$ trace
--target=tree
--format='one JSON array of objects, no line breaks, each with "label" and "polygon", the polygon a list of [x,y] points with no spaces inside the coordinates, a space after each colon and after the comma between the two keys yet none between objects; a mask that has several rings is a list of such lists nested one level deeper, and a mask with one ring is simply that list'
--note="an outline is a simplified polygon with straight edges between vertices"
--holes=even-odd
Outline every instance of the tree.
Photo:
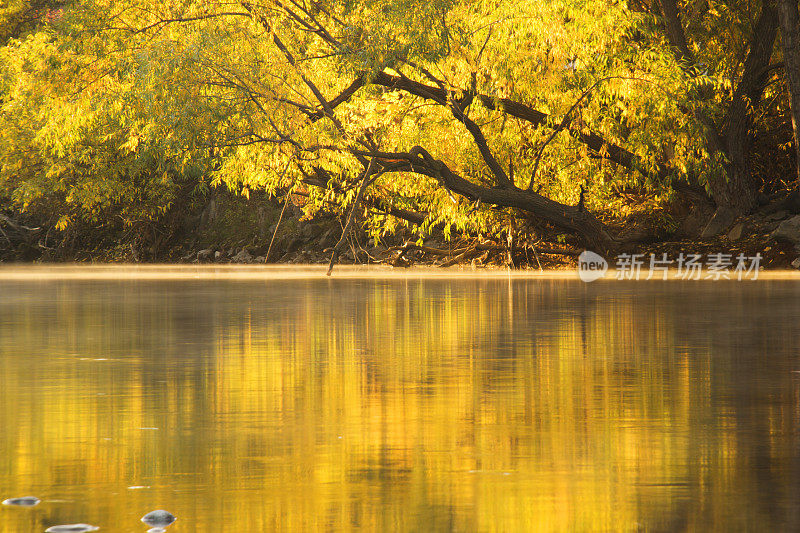
[{"label": "tree", "polygon": [[[682,68],[691,73],[703,68],[707,69],[714,58],[705,53],[698,57],[694,50],[714,51],[714,46],[708,46],[712,39],[720,40],[712,31],[722,29],[722,24],[730,24],[728,31],[736,36],[735,44],[742,53],[727,64],[720,64],[732,82],[721,95],[722,110],[718,119],[704,109],[702,99],[708,99],[701,92],[701,101],[693,103],[689,110],[704,127],[704,141],[709,154],[721,156],[725,174],[713,176],[708,183],[717,210],[705,232],[709,236],[721,231],[731,223],[734,217],[751,212],[757,206],[757,190],[753,181],[750,160],[750,150],[753,134],[753,118],[773,69],[770,63],[777,31],[777,14],[774,6],[767,2],[761,3],[760,12],[754,13],[751,5],[730,4],[710,9],[709,5],[700,6],[699,12],[690,15],[695,30],[689,39],[686,34],[677,0],[659,0],[665,34]],[[745,23],[749,19],[756,21],[752,25]],[[724,13],[712,12],[720,8]]]},{"label": "tree", "polygon": [[[204,182],[204,175],[243,193],[259,187],[279,196],[299,191],[309,199],[304,209],[361,212],[376,238],[407,222],[423,235],[431,228],[498,235],[521,223],[530,231],[567,233],[600,252],[622,244],[605,224],[604,202],[614,187],[631,184],[706,200],[706,187],[717,206],[717,227],[754,208],[756,200],[749,155],[757,108],[775,68],[769,63],[777,27],[777,12],[767,5],[755,10],[733,3],[723,11],[679,5],[672,0],[632,9],[624,3],[595,0],[529,1],[488,5],[462,0],[440,0],[422,5],[401,0],[280,0],[269,4],[196,2],[168,3],[141,0],[122,3],[98,1],[72,6],[40,32],[6,46],[5,135],[0,141],[0,180],[21,205],[56,191],[88,212],[110,206],[168,206],[183,190],[164,184]],[[154,201],[138,201],[137,190]],[[41,68],[26,68],[35,59]]]},{"label": "tree", "polygon": [[[663,97],[652,98],[652,92],[631,93],[631,86],[650,83],[646,70],[634,63],[634,54],[621,52],[629,45],[630,31],[620,10],[609,14],[607,3],[587,2],[555,4],[544,11],[535,2],[525,4],[517,21],[510,16],[522,6],[505,5],[487,12],[472,4],[430,4],[427,11],[413,18],[398,16],[399,4],[359,4],[360,12],[345,5],[293,2],[266,10],[243,2],[239,13],[188,12],[139,25],[141,29],[157,30],[173,23],[224,18],[228,29],[234,16],[256,22],[274,50],[257,49],[265,58],[256,60],[281,73],[280,84],[265,85],[266,72],[248,72],[244,65],[223,64],[217,56],[204,64],[216,87],[244,95],[253,108],[243,113],[253,119],[250,142],[258,147],[237,151],[221,168],[222,179],[247,186],[311,184],[331,193],[352,197],[373,163],[368,203],[374,207],[390,205],[406,191],[417,196],[411,211],[438,212],[439,217],[423,215],[427,221],[466,225],[466,215],[477,205],[516,209],[581,238],[591,246],[607,250],[616,240],[578,198],[579,184],[572,185],[573,203],[565,203],[539,193],[545,184],[532,175],[540,166],[543,152],[560,131],[571,135],[559,144],[582,152],[567,165],[594,166],[587,155],[648,176],[648,162],[587,127],[584,118],[616,106],[617,113],[631,110],[619,105],[623,91],[635,105],[663,106]],[[545,89],[547,105],[568,111],[560,120],[508,96],[529,94],[539,100]],[[536,61],[546,76],[546,83],[522,83],[514,69],[526,61]],[[579,27],[571,34],[551,25],[543,36],[529,30],[534,22],[541,23],[551,15]],[[258,153],[260,169],[250,169],[259,179],[241,176],[242,157],[254,161]],[[521,39],[525,46],[516,57],[508,57],[508,40]],[[563,154],[542,165],[549,174],[565,163]],[[599,51],[575,56],[588,39]],[[655,171],[663,180],[673,171],[656,161]],[[412,128],[423,124],[436,127],[434,136]],[[275,180],[274,172],[285,168],[285,180]],[[559,30],[569,43],[552,40]],[[446,197],[466,199],[449,206]],[[514,120],[516,132],[505,129],[509,120]],[[257,32],[252,27],[244,28],[252,39]],[[425,101],[425,114],[417,111],[420,101]],[[615,174],[616,169],[601,167],[603,173]],[[265,160],[264,145],[272,146]],[[436,144],[444,138],[452,145]],[[411,135],[402,131],[412,125]],[[656,68],[661,58],[654,54]],[[285,117],[281,124],[273,116]]]},{"label": "tree", "polygon": [[[173,135],[175,122],[196,120],[204,111],[187,103],[188,93],[172,89],[182,82],[179,66],[168,49],[156,47],[142,48],[132,38],[115,39],[112,33],[100,35],[92,31],[94,22],[86,17],[99,14],[97,6],[72,6],[45,11],[37,6],[38,25],[31,19],[27,29],[0,50],[0,189],[19,209],[50,213],[50,224],[60,231],[80,221],[99,226],[121,226],[136,233],[157,232],[154,225],[177,203],[185,203],[208,188],[210,178],[206,179],[211,153],[184,149],[189,136],[178,139]],[[184,115],[173,113],[182,106]]]},{"label": "tree", "polygon": [[798,178],[800,178],[800,19],[796,0],[778,0],[778,11],[781,29],[781,40],[786,74],[789,90],[789,100],[791,108],[795,150],[795,155],[797,164]]}]

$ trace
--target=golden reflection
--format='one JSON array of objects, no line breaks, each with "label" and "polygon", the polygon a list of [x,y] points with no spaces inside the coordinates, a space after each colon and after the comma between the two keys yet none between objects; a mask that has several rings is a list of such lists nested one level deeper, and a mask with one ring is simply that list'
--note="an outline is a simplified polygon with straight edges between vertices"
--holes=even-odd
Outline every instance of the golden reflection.
[{"label": "golden reflection", "polygon": [[487,279],[313,280],[258,282],[49,281],[0,283],[0,498],[33,494],[45,500],[36,509],[0,509],[0,533],[39,531],[54,523],[89,522],[109,531],[136,531],[143,513],[163,507],[179,517],[171,531],[486,531],[788,529],[798,526],[798,401],[797,320],[800,315],[796,282],[663,284],[581,283],[564,280]]}]

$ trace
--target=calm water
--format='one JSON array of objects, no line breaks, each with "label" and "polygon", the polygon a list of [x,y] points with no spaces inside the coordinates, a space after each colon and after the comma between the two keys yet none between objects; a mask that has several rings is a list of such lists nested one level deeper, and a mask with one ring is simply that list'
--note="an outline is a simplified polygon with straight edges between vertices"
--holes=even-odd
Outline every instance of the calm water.
[{"label": "calm water", "polygon": [[800,519],[800,282],[582,282],[556,279],[396,279],[381,276],[371,279],[0,280],[0,499],[34,494],[44,501],[32,509],[0,507],[0,533],[39,532],[56,523],[86,522],[111,532],[145,532],[140,516],[163,507],[179,517],[168,532],[362,531],[497,531],[682,530],[755,531],[798,530]]}]

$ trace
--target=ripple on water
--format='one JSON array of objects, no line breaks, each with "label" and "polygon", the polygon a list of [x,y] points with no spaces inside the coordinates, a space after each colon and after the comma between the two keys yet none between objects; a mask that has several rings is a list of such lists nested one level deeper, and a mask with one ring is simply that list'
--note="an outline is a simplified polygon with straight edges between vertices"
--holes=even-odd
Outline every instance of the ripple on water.
[{"label": "ripple on water", "polygon": [[99,527],[87,524],[68,524],[66,525],[59,525],[53,526],[44,531],[46,533],[81,533],[100,530]]},{"label": "ripple on water", "polygon": [[159,530],[163,532],[163,529],[171,524],[176,520],[175,516],[168,512],[163,510],[157,510],[146,514],[141,520],[145,524],[152,527],[149,533],[158,533]]},{"label": "ripple on water", "polygon": [[31,507],[35,506],[40,503],[40,499],[32,496],[24,496],[26,497],[12,498],[2,501],[2,505],[10,506],[27,507]]}]

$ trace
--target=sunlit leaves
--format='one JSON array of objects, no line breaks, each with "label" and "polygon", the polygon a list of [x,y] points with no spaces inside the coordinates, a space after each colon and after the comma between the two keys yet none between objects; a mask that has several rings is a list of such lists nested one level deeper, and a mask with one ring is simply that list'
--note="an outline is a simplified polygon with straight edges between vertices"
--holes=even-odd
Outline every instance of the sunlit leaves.
[{"label": "sunlit leaves", "polygon": [[[333,0],[260,4],[161,0],[93,1],[67,6],[0,50],[0,187],[22,206],[55,195],[92,218],[112,209],[128,220],[158,216],[183,193],[203,194],[211,182],[241,192],[262,188],[277,196],[304,186],[308,215],[318,210],[342,211],[351,204],[364,164],[351,151],[373,145],[386,152],[403,152],[418,144],[472,182],[491,187],[494,179],[468,130],[439,102],[367,84],[335,108],[336,121],[326,118],[314,90],[331,100],[357,78],[388,72],[466,95],[473,91],[495,99],[510,98],[551,115],[541,127],[488,109],[475,100],[465,111],[480,127],[501,166],[514,176],[515,184],[568,204],[576,204],[581,184],[589,184],[589,208],[603,208],[609,182],[634,182],[654,188],[668,188],[653,177],[666,165],[677,173],[695,172],[702,180],[719,171],[720,162],[708,157],[694,109],[716,118],[722,111],[736,67],[736,44],[748,27],[749,4],[687,6],[687,28],[691,35],[708,37],[709,47],[695,50],[697,65],[679,64],[663,38],[658,20],[619,1],[594,0],[514,1],[437,0],[423,3],[406,0]],[[498,231],[506,214],[452,195],[431,177],[409,172],[383,174],[370,186],[370,195],[386,204],[430,214],[426,224],[477,232]],[[634,153],[639,172],[617,168],[574,138],[580,131],[592,131]],[[377,236],[397,223],[371,210],[367,224]],[[571,127],[544,143],[563,120]]]}]

